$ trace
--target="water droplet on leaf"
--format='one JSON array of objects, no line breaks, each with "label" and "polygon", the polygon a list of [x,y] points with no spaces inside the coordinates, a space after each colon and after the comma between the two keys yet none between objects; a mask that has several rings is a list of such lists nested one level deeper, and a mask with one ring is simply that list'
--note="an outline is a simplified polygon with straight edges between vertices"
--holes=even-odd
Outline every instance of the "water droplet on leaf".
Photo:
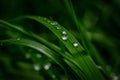
[{"label": "water droplet on leaf", "polygon": [[119,77],[115,75],[114,75],[112,80],[119,80]]},{"label": "water droplet on leaf", "polygon": [[62,32],[63,35],[67,35],[67,32],[65,31]]},{"label": "water droplet on leaf", "polygon": [[56,26],[56,30],[57,28],[58,30],[62,28],[60,26]]},{"label": "water droplet on leaf", "polygon": [[74,45],[72,46],[77,47],[78,45],[78,43],[76,42],[72,44]]},{"label": "water droplet on leaf", "polygon": [[66,36],[62,36],[62,40],[67,40],[69,38]]},{"label": "water droplet on leaf", "polygon": [[44,69],[47,70],[50,68],[51,64],[50,63],[46,63],[48,64],[45,64]]},{"label": "water droplet on leaf", "polygon": [[52,24],[51,25],[55,26],[55,25],[59,24],[55,21],[50,23]]},{"label": "water droplet on leaf", "polygon": [[38,71],[40,70],[40,66],[37,64],[35,64],[34,67],[35,70]]}]

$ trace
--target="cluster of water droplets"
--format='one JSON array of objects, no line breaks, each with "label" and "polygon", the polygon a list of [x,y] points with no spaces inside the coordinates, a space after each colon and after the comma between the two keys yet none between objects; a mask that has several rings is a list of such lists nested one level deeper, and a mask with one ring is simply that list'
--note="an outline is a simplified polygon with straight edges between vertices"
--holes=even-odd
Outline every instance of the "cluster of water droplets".
[{"label": "cluster of water droplets", "polygon": [[[48,22],[50,24],[54,26],[55,26],[56,29],[60,30],[61,28],[62,27],[58,24],[59,23],[55,21],[51,21],[46,18],[43,19]],[[61,36],[62,40],[66,41],[67,39],[68,41],[68,35],[66,31],[64,31],[66,30],[62,31],[62,38]],[[75,47],[78,47],[79,46],[78,42],[74,42],[72,45]]]},{"label": "cluster of water droplets", "polygon": [[[67,39],[68,41],[68,36],[66,31],[62,31],[62,40],[66,41]],[[79,46],[78,45],[78,42],[74,42],[73,45],[75,47]]]},{"label": "cluster of water droplets", "polygon": [[53,21],[51,21],[46,18],[43,19],[48,22],[50,24],[54,26],[55,26],[55,28],[59,30],[60,28],[61,30],[61,26],[57,23],[59,22]]},{"label": "cluster of water droplets", "polygon": [[67,32],[66,31],[62,31],[62,40],[66,41],[68,39]]},{"label": "cluster of water droplets", "polygon": [[[39,64],[34,64],[33,67],[35,71],[39,71],[41,68]],[[30,53],[26,53],[25,56],[28,60],[29,59],[33,57],[32,56]],[[41,58],[42,56],[42,55],[38,53],[34,55],[37,57],[35,58]]]}]

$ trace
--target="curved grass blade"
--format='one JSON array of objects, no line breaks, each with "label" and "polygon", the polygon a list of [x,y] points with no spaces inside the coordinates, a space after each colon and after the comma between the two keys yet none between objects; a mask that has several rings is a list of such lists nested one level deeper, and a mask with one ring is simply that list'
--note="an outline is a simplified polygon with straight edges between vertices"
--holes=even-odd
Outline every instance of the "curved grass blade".
[{"label": "curved grass blade", "polygon": [[[36,21],[39,22],[52,31],[58,38],[66,47],[71,53],[71,55],[76,59],[74,59],[77,63],[79,68],[85,72],[89,79],[96,79],[101,78],[99,79],[104,80],[103,76],[101,74],[96,67],[95,63],[93,61],[89,55],[90,54],[86,54],[86,52],[79,42],[78,42],[70,32],[63,27],[57,23],[53,21],[51,21],[45,18],[38,16],[26,16],[21,18],[25,19],[23,18],[28,18]],[[67,34],[68,39],[67,40],[63,40],[62,38],[63,34],[62,33],[64,30]],[[77,46],[77,47],[72,44],[74,43],[78,43],[76,44],[80,46]]]},{"label": "curved grass blade", "polygon": [[[74,70],[72,71],[76,72],[76,68],[74,69],[72,65],[68,63],[71,63],[76,66],[77,66],[78,70],[78,72],[80,72],[84,74],[84,76],[85,76],[88,78],[84,80],[90,79],[91,80],[95,80],[99,78],[102,80],[104,80],[102,76],[96,67],[93,61],[89,55],[90,54],[86,54],[84,49],[81,45],[74,37],[71,33],[68,32],[70,31],[68,31],[60,25],[57,23],[53,21],[51,21],[45,18],[37,16],[23,16],[25,17],[21,17],[21,19],[25,19],[26,18],[34,20],[44,25],[54,33],[58,38],[66,47],[70,52],[72,57],[71,59],[67,57],[67,61],[68,59],[67,64]],[[66,34],[64,33],[63,35],[63,32],[64,30],[67,34],[68,39],[67,40],[63,40],[63,38],[62,37]],[[3,21],[3,23],[7,25],[11,26],[13,25],[9,25],[7,22]],[[84,78],[82,75],[81,78],[81,79],[85,79]],[[74,44],[75,42],[77,45],[76,47]],[[77,73],[77,75],[81,75],[80,74]],[[68,62],[69,61],[71,62]]]}]

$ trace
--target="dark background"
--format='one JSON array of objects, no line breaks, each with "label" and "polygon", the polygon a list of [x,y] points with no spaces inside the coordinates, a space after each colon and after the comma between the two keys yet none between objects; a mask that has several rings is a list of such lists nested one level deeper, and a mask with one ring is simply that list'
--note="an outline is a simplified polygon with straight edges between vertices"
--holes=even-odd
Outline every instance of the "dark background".
[{"label": "dark background", "polygon": [[[72,0],[72,3],[75,10],[77,16],[81,23],[85,25],[85,29],[89,32],[88,36],[91,35],[91,41],[102,56],[105,60],[108,66],[110,66],[115,73],[115,74],[119,75],[120,69],[120,42],[120,14],[120,0]],[[57,21],[66,28],[70,31],[77,37],[75,25],[67,9],[63,0],[0,0],[0,19],[7,20],[5,21],[13,20],[17,17],[25,15],[37,15],[46,17],[53,20]],[[13,45],[15,46],[8,46],[10,47],[1,44],[0,49],[0,80],[48,80],[49,76],[46,77],[47,73],[48,72],[42,71],[39,73],[35,71],[34,70],[32,64],[36,63],[31,60],[26,59],[24,55],[26,53],[38,53],[37,51],[27,48],[28,47],[19,46]],[[51,39],[43,35],[53,35],[51,34],[47,34],[50,32],[46,33],[46,29],[42,28],[40,29],[37,24],[36,22],[34,25],[30,26],[24,26],[24,28],[25,28],[36,33],[40,35],[46,39],[52,42],[56,39],[54,36]],[[16,34],[13,34],[8,31],[6,31],[2,28],[0,28],[0,39],[4,39],[9,38],[7,35],[11,36],[16,36]],[[41,59],[46,60],[44,59],[48,60],[45,62],[47,62],[51,61],[45,56]],[[58,74],[63,73],[58,70],[61,70],[60,69],[56,69],[59,71],[54,73]],[[53,63],[54,65],[58,67],[58,66]],[[24,25],[24,23],[21,24]],[[54,43],[57,44],[57,42]],[[43,64],[45,63],[44,61]],[[55,79],[58,80],[60,79]]]}]

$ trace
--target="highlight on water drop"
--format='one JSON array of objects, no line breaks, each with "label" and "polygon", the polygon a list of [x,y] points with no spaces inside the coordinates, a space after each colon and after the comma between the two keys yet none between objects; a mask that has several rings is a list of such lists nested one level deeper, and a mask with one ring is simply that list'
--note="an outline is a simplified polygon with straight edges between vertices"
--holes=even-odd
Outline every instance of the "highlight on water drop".
[{"label": "highlight on water drop", "polygon": [[56,26],[54,25],[58,25],[58,22],[54,21],[50,23],[52,24],[50,25]]},{"label": "highlight on water drop", "polygon": [[64,41],[68,39],[68,37],[64,35],[62,36],[62,40],[64,40]]},{"label": "highlight on water drop", "polygon": [[47,70],[49,70],[50,66],[51,68],[51,63],[48,63],[44,65],[44,69]]},{"label": "highlight on water drop", "polygon": [[66,31],[62,31],[63,36],[64,35],[67,35],[67,32]]},{"label": "highlight on water drop", "polygon": [[74,42],[73,45],[74,47],[78,47],[79,44],[76,42]]},{"label": "highlight on water drop", "polygon": [[60,30],[62,28],[60,26],[56,26],[56,29]]},{"label": "highlight on water drop", "polygon": [[36,64],[35,63],[34,68],[37,72],[38,71],[40,70],[40,65]]}]

